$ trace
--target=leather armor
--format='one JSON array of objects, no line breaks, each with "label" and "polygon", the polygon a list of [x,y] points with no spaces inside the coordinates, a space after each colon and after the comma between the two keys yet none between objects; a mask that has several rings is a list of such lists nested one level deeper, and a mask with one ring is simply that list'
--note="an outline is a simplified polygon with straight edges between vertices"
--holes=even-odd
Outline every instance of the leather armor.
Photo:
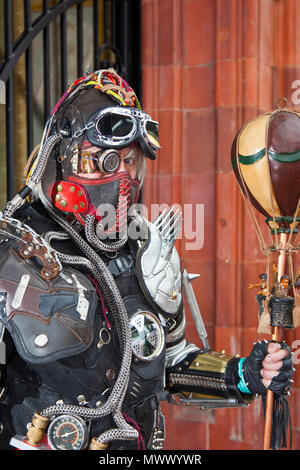
[{"label": "leather armor", "polygon": [[[58,260],[55,253],[78,254],[78,247],[69,240],[55,240],[49,245],[45,242],[44,233],[61,230],[42,208],[28,205],[15,215],[17,223],[13,226],[2,220],[0,226],[0,318],[6,346],[6,364],[2,366],[0,398],[1,420],[4,426],[0,439],[0,449],[12,449],[8,442],[15,435],[24,435],[35,413],[58,404],[73,405],[94,409],[106,402],[117,379],[122,360],[120,341],[116,333],[117,325],[105,303],[105,298],[95,279],[86,267],[70,266]],[[227,373],[236,363],[230,356],[222,357],[220,363],[216,352],[209,367],[201,360],[212,354],[186,342],[184,337],[185,319],[181,290],[179,258],[174,247],[158,270],[159,279],[154,280],[156,265],[153,261],[150,244],[155,244],[155,229],[147,222],[151,235],[146,243],[127,244],[114,256],[102,253],[102,258],[113,276],[126,308],[132,334],[132,359],[128,384],[122,410],[127,422],[138,431],[138,439],[127,440],[117,439],[109,443],[109,449],[160,448],[163,441],[163,417],[160,411],[160,400],[170,399],[172,393],[180,393],[183,401],[197,401],[202,396],[224,401],[233,396],[233,402],[242,406],[248,403],[251,396],[245,398],[237,389],[235,373]],[[88,421],[89,440],[114,426],[112,416],[107,414],[102,417]]]}]

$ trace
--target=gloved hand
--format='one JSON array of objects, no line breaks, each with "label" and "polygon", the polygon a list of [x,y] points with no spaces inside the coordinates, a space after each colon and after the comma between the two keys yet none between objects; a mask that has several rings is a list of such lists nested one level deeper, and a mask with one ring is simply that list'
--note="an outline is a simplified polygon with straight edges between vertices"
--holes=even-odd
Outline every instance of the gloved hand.
[{"label": "gloved hand", "polygon": [[292,357],[290,348],[285,342],[279,343],[272,341],[270,342],[264,341],[255,344],[250,354],[245,360],[243,364],[243,375],[248,388],[251,393],[264,395],[268,389],[281,396],[286,394],[290,388],[291,378],[294,372],[292,361]]}]

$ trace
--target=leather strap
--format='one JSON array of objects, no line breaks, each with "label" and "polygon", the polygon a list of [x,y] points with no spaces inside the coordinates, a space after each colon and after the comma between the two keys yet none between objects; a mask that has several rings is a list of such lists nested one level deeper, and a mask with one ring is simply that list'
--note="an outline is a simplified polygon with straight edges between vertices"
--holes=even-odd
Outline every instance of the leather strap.
[{"label": "leather strap", "polygon": [[107,266],[110,271],[113,275],[115,277],[117,277],[123,274],[127,271],[129,271],[130,268],[134,266],[134,260],[131,254],[121,256],[110,260]]}]

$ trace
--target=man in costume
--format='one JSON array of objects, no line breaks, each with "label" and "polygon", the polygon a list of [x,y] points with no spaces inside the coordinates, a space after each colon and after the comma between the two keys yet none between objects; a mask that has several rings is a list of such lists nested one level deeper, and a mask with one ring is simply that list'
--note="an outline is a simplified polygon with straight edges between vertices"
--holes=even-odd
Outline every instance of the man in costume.
[{"label": "man in costume", "polygon": [[60,450],[157,449],[163,447],[164,423],[159,404],[163,400],[195,403],[205,408],[225,406],[247,406],[257,394],[265,395],[268,387],[285,400],[293,370],[290,350],[285,343],[257,342],[247,358],[233,357],[191,344],[185,338],[185,316],[183,304],[181,265],[174,245],[180,226],[180,214],[170,210],[151,223],[135,210],[145,172],[145,157],[153,161],[159,148],[158,123],[143,111],[134,92],[128,84],[114,72],[101,70],[76,80],[57,104],[46,125],[39,148],[28,162],[26,184],[7,206],[0,219],[0,311],[1,339],[6,344],[6,359],[1,366],[0,413],[1,428],[0,449],[56,449]]}]

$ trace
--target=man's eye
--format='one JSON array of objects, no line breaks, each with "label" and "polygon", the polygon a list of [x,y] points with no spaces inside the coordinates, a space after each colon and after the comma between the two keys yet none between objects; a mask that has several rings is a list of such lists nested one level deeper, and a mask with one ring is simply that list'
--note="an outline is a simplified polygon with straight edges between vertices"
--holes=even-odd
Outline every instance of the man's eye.
[{"label": "man's eye", "polygon": [[124,158],[124,160],[123,160],[125,164],[130,165],[132,165],[134,161],[134,158],[132,157],[127,157],[129,158]]}]

